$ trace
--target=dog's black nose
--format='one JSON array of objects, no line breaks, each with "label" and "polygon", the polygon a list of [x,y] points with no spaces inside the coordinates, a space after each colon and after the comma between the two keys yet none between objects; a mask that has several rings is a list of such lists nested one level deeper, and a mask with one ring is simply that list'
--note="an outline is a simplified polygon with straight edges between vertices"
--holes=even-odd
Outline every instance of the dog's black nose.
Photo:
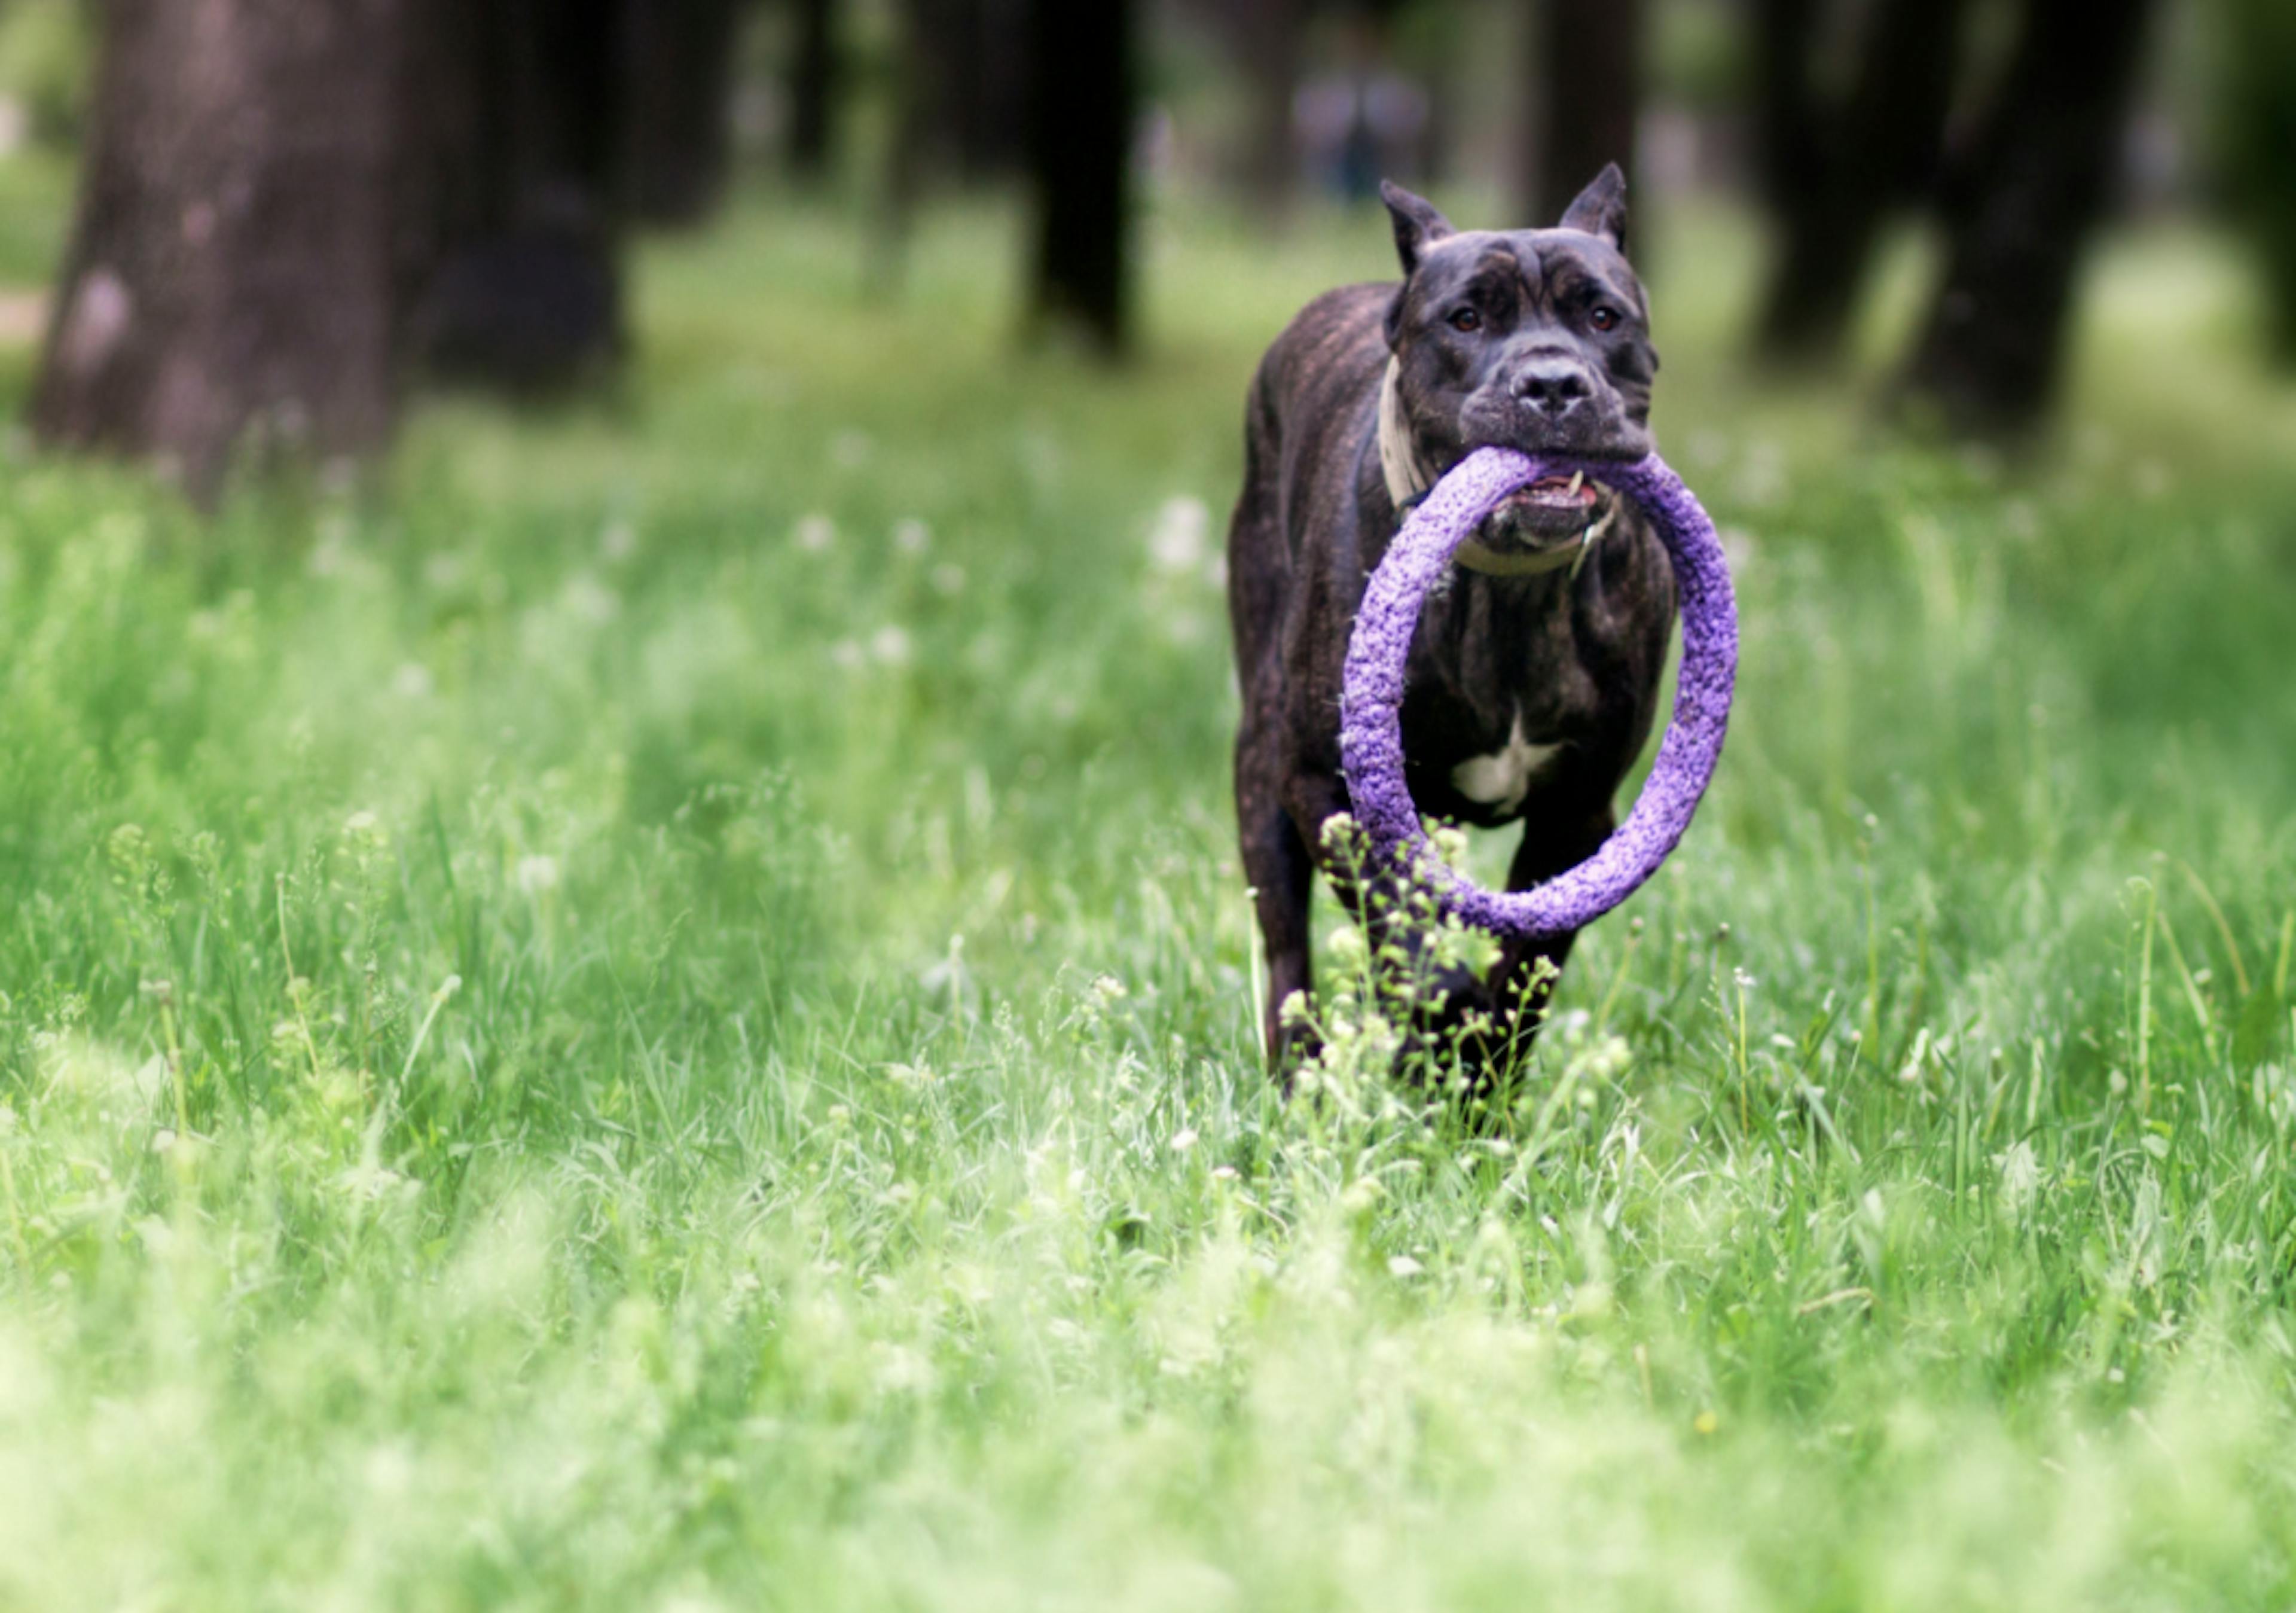
[{"label": "dog's black nose", "polygon": [[1518,399],[1541,414],[1560,417],[1587,399],[1593,391],[1585,367],[1574,359],[1559,357],[1533,358],[1523,364],[1513,382],[1513,391]]}]

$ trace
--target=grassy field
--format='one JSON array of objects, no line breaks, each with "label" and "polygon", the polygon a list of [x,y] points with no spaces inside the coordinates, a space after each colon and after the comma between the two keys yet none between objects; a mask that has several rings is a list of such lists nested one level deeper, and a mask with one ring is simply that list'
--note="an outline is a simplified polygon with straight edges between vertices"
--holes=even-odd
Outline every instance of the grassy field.
[{"label": "grassy field", "polygon": [[[1663,443],[1731,533],[1747,632],[1738,713],[1718,789],[1669,871],[1582,945],[1512,1127],[1476,1135],[1367,1080],[1285,1113],[1253,1054],[1252,951],[1225,794],[1234,706],[1216,563],[1250,361],[1307,293],[1387,267],[1378,221],[1316,221],[1275,246],[1193,217],[1154,230],[1151,353],[1128,374],[1011,351],[1006,221],[974,213],[932,221],[896,286],[863,277],[864,243],[835,218],[761,206],[643,263],[643,358],[617,397],[548,418],[430,406],[382,480],[249,494],[205,527],[124,473],[0,457],[0,1609],[2284,1608],[2296,1598],[2296,1205],[2290,959],[2296,901],[2296,399],[2251,368],[2239,282],[2205,241],[2149,237],[2103,266],[2064,440],[2026,466],[1893,446],[1841,391],[1765,389],[1733,360],[1753,249],[1728,218],[1674,219],[1657,272]],[[29,363],[0,352],[11,408]]]}]

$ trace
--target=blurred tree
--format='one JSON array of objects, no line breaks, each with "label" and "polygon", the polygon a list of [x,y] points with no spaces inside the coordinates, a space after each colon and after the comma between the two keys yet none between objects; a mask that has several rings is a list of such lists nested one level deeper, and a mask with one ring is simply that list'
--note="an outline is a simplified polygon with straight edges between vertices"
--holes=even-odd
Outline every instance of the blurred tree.
[{"label": "blurred tree", "polygon": [[636,222],[674,226],[692,225],[714,212],[725,189],[730,156],[730,111],[735,39],[743,0],[633,0],[629,37],[627,197]]},{"label": "blurred tree", "polygon": [[1617,161],[1631,180],[1635,171],[1636,132],[1641,104],[1644,7],[1641,0],[1537,0],[1529,36],[1533,119],[1524,216],[1529,222],[1547,226],[1558,219],[1581,189],[1608,163]]},{"label": "blurred tree", "polygon": [[1250,194],[1264,210],[1281,210],[1290,200],[1298,169],[1293,128],[1294,104],[1302,70],[1302,39],[1308,7],[1306,0],[1253,0],[1234,7],[1236,47],[1251,90],[1251,121],[1243,169]]},{"label": "blurred tree", "polygon": [[1119,353],[1129,341],[1130,158],[1136,100],[1133,0],[1031,0],[1028,160],[1035,193],[1036,216],[1029,326],[1072,325],[1106,353]]},{"label": "blurred tree", "polygon": [[[1758,326],[1758,347],[1769,358],[1794,364],[1827,361],[1841,350],[1882,229],[1892,210],[1932,191],[1942,155],[1946,119],[1953,96],[1967,0],[1874,0],[1844,16],[1827,17],[1828,0],[1755,0],[1761,178],[1777,227],[1777,252]],[[1817,41],[1842,31],[1852,34],[1847,73],[1826,74]],[[1845,93],[1829,98],[1822,87],[1827,78],[1848,78]]]},{"label": "blurred tree", "polygon": [[904,11],[907,69],[903,107],[905,128],[917,163],[935,162],[961,181],[976,184],[1019,168],[1023,153],[1028,88],[1025,73],[1029,22],[1027,0],[906,0]]},{"label": "blurred tree", "polygon": [[22,108],[30,138],[51,145],[66,147],[79,138],[87,97],[96,25],[95,8],[86,0],[7,0],[0,4],[0,96],[14,100]]},{"label": "blurred tree", "polygon": [[1418,133],[1417,187],[1431,189],[1449,181],[1470,117],[1463,110],[1466,98],[1462,92],[1471,71],[1473,37],[1481,22],[1474,8],[1447,0],[1420,0],[1399,14],[1396,34],[1397,58],[1407,76],[1424,89],[1425,119]]},{"label": "blurred tree", "polygon": [[840,46],[837,9],[832,0],[793,0],[796,27],[788,77],[789,131],[788,157],[792,174],[803,182],[819,182],[831,169],[834,151],[835,119],[842,87],[843,58]]},{"label": "blurred tree", "polygon": [[407,357],[443,378],[530,391],[578,383],[614,359],[625,341],[619,253],[628,104],[627,48],[634,20],[632,0],[423,0],[410,46],[426,70],[406,86],[399,138],[411,176],[399,183],[400,284],[409,300],[402,328]]},{"label": "blurred tree", "polygon": [[1238,167],[1247,192],[1265,213],[1279,212],[1289,204],[1300,169],[1294,127],[1295,102],[1302,77],[1305,30],[1313,7],[1312,0],[1194,0],[1193,9],[1221,37],[1245,84],[1249,101],[1249,121]]},{"label": "blurred tree", "polygon": [[172,460],[196,497],[211,497],[243,438],[337,454],[373,448],[386,437],[408,368],[520,390],[578,382],[617,356],[624,342],[619,256],[624,215],[690,218],[713,198],[723,174],[722,116],[735,0],[114,0],[106,7],[79,208],[30,413],[43,439]]},{"label": "blurred tree", "polygon": [[902,0],[893,59],[894,123],[871,217],[873,238],[865,259],[865,280],[873,295],[898,296],[906,276],[911,225],[922,192],[934,179],[975,185],[1019,169],[1026,144],[1028,0]]},{"label": "blurred tree", "polygon": [[2246,228],[2263,270],[2270,338],[2280,362],[2296,364],[2296,5],[2289,0],[2224,0],[2222,136],[2225,177],[2234,209]]},{"label": "blurred tree", "polygon": [[316,7],[299,0],[113,0],[107,8],[81,200],[32,407],[33,425],[45,441],[160,457],[176,465],[194,497],[210,497],[248,432],[331,453],[367,449],[387,435],[393,407],[393,91],[408,0],[343,0]]},{"label": "blurred tree", "polygon": [[2026,0],[2011,57],[1973,137],[1950,155],[1942,201],[1948,235],[1945,272],[1904,378],[1905,390],[1954,432],[2013,437],[2038,424],[2054,398],[2080,261],[2111,199],[2136,72],[2153,0]]}]

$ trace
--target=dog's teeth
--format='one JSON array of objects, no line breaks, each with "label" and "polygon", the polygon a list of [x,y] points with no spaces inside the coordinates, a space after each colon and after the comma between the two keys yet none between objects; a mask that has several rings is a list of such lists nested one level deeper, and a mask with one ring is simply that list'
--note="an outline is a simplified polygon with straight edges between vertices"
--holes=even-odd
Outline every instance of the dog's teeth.
[{"label": "dog's teeth", "polygon": [[1585,473],[1581,469],[1572,474],[1566,491],[1568,497],[1576,499],[1585,481]]}]

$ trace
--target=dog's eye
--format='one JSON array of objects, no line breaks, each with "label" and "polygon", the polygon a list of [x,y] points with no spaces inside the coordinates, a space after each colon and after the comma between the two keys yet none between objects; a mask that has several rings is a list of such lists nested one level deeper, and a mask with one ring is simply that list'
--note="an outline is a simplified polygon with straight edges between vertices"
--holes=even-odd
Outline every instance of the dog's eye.
[{"label": "dog's eye", "polygon": [[1618,310],[1607,305],[1598,305],[1589,314],[1589,322],[1597,332],[1608,332],[1617,327],[1620,321],[1621,317]]},{"label": "dog's eye", "polygon": [[1480,328],[1482,322],[1480,314],[1473,308],[1460,308],[1447,316],[1447,322],[1452,328],[1464,333],[1475,332]]}]

